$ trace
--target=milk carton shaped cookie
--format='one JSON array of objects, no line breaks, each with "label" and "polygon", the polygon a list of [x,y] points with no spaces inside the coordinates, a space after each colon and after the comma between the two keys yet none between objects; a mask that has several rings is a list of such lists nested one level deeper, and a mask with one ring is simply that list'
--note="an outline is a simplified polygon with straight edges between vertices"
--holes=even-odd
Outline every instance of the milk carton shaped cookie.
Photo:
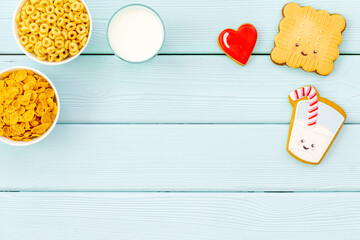
[{"label": "milk carton shaped cookie", "polygon": [[305,163],[312,164],[319,164],[326,154],[345,121],[346,115],[344,111],[341,107],[327,99],[320,97],[316,89],[311,86],[305,86],[294,91],[289,94],[289,100],[293,108],[292,116],[290,126],[288,137],[287,150],[294,158]]}]

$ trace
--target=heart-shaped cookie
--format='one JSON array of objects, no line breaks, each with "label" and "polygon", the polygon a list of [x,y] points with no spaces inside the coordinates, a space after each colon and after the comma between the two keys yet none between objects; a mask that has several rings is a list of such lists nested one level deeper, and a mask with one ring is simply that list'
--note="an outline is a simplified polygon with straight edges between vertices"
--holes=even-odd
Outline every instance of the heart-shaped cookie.
[{"label": "heart-shaped cookie", "polygon": [[238,63],[244,66],[249,59],[255,46],[257,39],[257,33],[256,29],[253,25],[249,24],[244,24],[239,27],[237,31],[232,29],[226,29],[219,34],[218,40],[218,44],[222,51],[227,55],[233,60]]}]

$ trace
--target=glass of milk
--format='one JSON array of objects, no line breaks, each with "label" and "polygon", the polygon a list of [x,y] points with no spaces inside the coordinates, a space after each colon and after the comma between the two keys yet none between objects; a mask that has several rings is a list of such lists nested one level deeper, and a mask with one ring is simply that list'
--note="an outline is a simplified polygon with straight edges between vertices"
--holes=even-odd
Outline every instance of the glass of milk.
[{"label": "glass of milk", "polygon": [[131,4],[133,5],[128,5],[118,10],[111,18],[108,25],[107,35],[109,44],[116,56],[128,62],[137,63],[144,62],[154,57],[160,50],[163,44],[165,36],[165,31],[163,23],[158,14],[152,8],[139,4]]},{"label": "glass of milk", "polygon": [[343,124],[345,120],[345,117],[338,110],[327,104],[319,101],[318,112],[318,118],[316,126],[308,126],[307,124],[309,101],[307,100],[302,100],[297,103],[292,127],[290,130],[290,138],[288,144],[288,149],[292,155],[308,163],[317,164],[320,162],[326,153]]}]

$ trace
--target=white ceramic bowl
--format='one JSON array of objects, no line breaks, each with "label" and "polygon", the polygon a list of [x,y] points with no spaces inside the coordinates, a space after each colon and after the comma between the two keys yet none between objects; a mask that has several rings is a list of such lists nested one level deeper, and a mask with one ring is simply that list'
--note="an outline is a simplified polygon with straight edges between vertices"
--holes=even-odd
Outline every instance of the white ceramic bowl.
[{"label": "white ceramic bowl", "polygon": [[[37,137],[32,140],[28,142],[20,141],[14,141],[3,136],[0,136],[0,141],[10,145],[17,146],[27,146],[39,142],[48,136],[54,128],[58,120],[60,112],[60,101],[58,93],[54,85],[46,75],[39,71],[35,69],[28,67],[20,66],[16,66],[18,67],[14,67],[6,69],[2,71],[1,71],[0,75],[5,72],[13,71],[23,69],[25,69],[33,71],[34,73],[43,77],[48,81],[55,93],[56,102],[58,106],[58,112],[56,117],[50,128],[42,135],[39,137]],[[0,79],[2,80],[1,76]]]},{"label": "white ceramic bowl", "polygon": [[20,0],[20,1],[15,10],[13,17],[13,34],[18,45],[25,54],[30,58],[39,63],[47,65],[59,65],[70,62],[71,61],[78,57],[84,50],[87,46],[91,38],[92,32],[93,27],[91,14],[89,9],[85,2],[86,1],[80,0],[77,1],[81,1],[84,5],[86,9],[89,16],[90,26],[90,28],[88,38],[86,44],[82,47],[77,55],[73,56],[71,56],[60,62],[56,62],[42,61],[38,59],[34,53],[30,53],[27,51],[25,49],[20,42],[20,38],[18,32],[18,28],[16,20],[16,16],[18,12],[20,12],[23,5],[27,0]]}]

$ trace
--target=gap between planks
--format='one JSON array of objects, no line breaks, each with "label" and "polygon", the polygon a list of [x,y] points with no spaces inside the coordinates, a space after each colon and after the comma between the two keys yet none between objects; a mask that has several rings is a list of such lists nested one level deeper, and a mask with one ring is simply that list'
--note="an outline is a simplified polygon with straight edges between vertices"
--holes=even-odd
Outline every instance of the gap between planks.
[{"label": "gap between planks", "polygon": [[[220,56],[225,55],[224,53],[159,53],[158,56]],[[79,55],[86,56],[115,56],[114,54],[110,53],[83,53]],[[25,54],[19,53],[0,53],[0,56],[25,56]],[[340,56],[355,56],[360,55],[360,53],[340,53]],[[270,53],[253,53],[250,55],[255,56],[270,56]]]},{"label": "gap between planks", "polygon": [[[114,123],[109,122],[103,123],[93,123],[87,122],[81,123],[77,122],[79,123],[57,123],[57,125],[288,125],[291,123],[256,123],[252,122],[246,123],[247,122],[235,123],[205,123],[207,122],[201,123],[180,123],[182,122],[176,123],[145,123],[147,122],[141,123],[118,123],[114,122]],[[344,123],[344,125],[359,125],[360,123]]]},{"label": "gap between planks", "polygon": [[176,193],[180,194],[185,193],[189,194],[194,193],[204,193],[219,194],[236,193],[240,194],[244,193],[251,194],[264,194],[268,193],[273,194],[299,194],[297,193],[306,194],[319,193],[323,194],[330,193],[360,193],[360,191],[348,191],[350,190],[342,191],[226,191],[228,190],[220,191],[198,190],[191,191],[193,190],[185,191],[177,190],[171,191],[141,190],[122,190],[118,191],[112,190],[58,190],[13,190],[15,191],[9,190],[0,190],[0,194],[3,193],[167,193],[176,194]]}]

